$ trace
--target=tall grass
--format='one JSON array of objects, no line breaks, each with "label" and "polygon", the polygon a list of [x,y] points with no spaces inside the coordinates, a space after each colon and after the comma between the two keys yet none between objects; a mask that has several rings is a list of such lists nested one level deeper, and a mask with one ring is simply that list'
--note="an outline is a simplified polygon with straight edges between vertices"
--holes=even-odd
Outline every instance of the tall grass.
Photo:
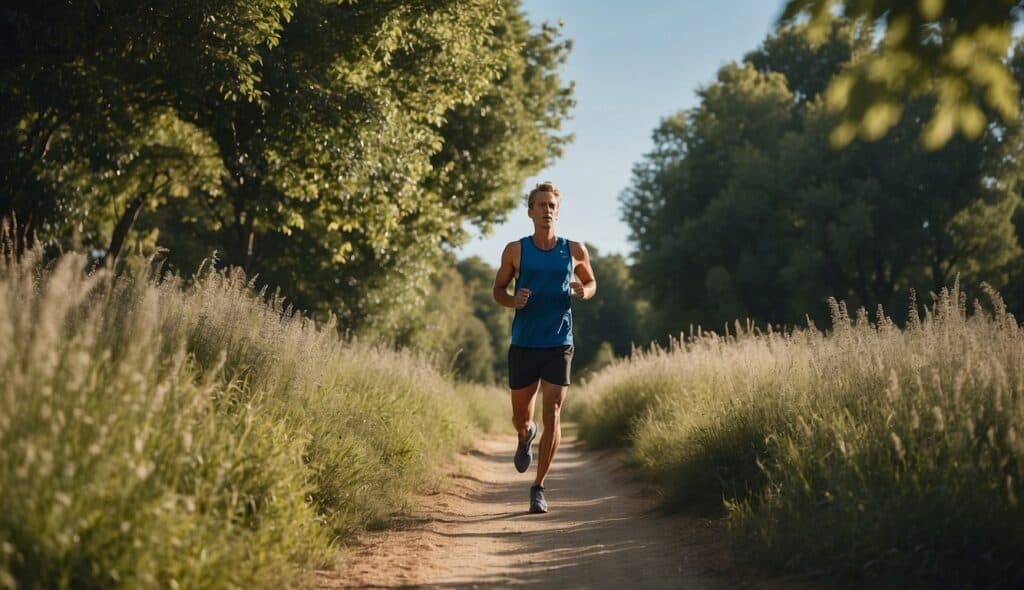
[{"label": "tall grass", "polygon": [[872,578],[917,586],[1017,587],[1024,583],[1024,510],[1020,503],[1024,473],[1024,332],[993,292],[988,312],[975,302],[971,314],[958,288],[943,293],[921,318],[913,311],[907,328],[901,330],[880,312],[874,323],[862,312],[853,320],[843,305],[832,303],[833,330],[827,335],[812,328],[785,334],[743,331],[725,338],[711,333],[664,350],[648,350],[597,375],[582,397],[581,435],[595,445],[627,443],[640,470],[667,486],[669,506],[715,503],[724,505],[741,554],[776,570],[824,571],[855,579]]},{"label": "tall grass", "polygon": [[0,587],[280,588],[306,585],[309,565],[326,561],[333,548],[402,507],[410,492],[433,483],[435,465],[503,411],[503,398],[492,391],[453,383],[423,358],[339,339],[332,325],[320,326],[294,313],[273,296],[266,301],[239,275],[204,271],[187,284],[176,279],[116,278],[105,272],[84,276],[85,258],[70,254],[46,269],[30,254],[24,262],[0,269]]}]

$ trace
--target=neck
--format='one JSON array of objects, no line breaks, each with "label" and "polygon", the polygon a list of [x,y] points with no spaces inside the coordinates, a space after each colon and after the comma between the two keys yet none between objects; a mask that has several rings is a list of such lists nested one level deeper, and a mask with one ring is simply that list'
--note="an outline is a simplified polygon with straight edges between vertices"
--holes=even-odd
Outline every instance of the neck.
[{"label": "neck", "polygon": [[556,239],[555,231],[553,227],[549,228],[536,228],[532,237],[534,244],[543,249],[549,249],[555,245]]}]

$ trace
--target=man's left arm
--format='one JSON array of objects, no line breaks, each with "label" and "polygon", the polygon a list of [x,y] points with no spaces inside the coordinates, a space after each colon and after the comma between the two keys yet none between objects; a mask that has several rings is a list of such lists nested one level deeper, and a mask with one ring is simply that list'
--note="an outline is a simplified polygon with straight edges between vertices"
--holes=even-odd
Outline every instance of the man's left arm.
[{"label": "man's left arm", "polygon": [[591,264],[589,253],[586,247],[583,243],[575,242],[570,242],[570,249],[574,262],[574,273],[579,280],[570,282],[570,288],[573,296],[584,300],[593,297],[596,292],[597,284]]}]

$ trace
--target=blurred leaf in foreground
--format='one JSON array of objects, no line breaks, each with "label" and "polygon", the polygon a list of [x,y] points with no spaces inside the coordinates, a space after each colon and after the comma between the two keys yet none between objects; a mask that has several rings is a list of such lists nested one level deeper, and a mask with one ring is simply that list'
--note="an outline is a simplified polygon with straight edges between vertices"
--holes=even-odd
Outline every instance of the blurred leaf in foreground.
[{"label": "blurred leaf in foreground", "polygon": [[935,0],[787,0],[779,24],[788,25],[806,19],[805,34],[811,42],[821,42],[827,36],[831,22],[839,16],[875,25],[882,33],[879,50],[854,63],[833,79],[824,96],[830,110],[844,115],[831,132],[830,141],[834,147],[844,147],[855,139],[876,140],[886,134],[901,118],[903,105],[908,98],[932,94],[936,100],[929,122],[922,131],[921,140],[926,149],[939,149],[958,132],[970,140],[981,136],[989,116],[998,116],[1007,122],[1015,120],[1019,113],[1019,87],[1004,62],[1011,44],[1013,25],[1020,16],[1024,4],[1018,0],[990,0],[979,2]]}]

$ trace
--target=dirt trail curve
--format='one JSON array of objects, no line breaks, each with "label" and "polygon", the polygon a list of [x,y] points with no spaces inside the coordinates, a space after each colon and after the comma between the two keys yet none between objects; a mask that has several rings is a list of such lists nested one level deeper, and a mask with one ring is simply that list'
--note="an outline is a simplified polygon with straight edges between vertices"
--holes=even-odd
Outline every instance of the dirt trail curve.
[{"label": "dirt trail curve", "polygon": [[321,588],[385,588],[418,587],[463,588],[522,587],[549,588],[777,588],[782,586],[735,573],[719,531],[700,519],[679,516],[665,517],[652,512],[654,501],[641,485],[632,481],[617,455],[586,451],[574,436],[566,436],[545,486],[551,512],[541,515],[528,514],[528,490],[532,482],[535,465],[526,475],[515,472],[511,459],[516,440],[511,436],[483,438],[472,453],[460,456],[447,492],[419,498],[411,516],[399,530],[368,534],[337,570],[316,573]]}]

